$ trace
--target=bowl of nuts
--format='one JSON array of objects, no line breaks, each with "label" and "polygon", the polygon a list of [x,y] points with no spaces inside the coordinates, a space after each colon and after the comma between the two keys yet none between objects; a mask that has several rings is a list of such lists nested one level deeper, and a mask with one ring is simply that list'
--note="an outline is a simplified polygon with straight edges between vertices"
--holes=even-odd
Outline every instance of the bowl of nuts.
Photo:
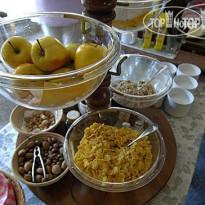
[{"label": "bowl of nuts", "polygon": [[122,55],[118,62],[112,67],[111,71],[115,71],[118,66],[120,61],[121,61],[121,75],[117,76],[112,75],[110,88],[112,92],[112,99],[122,106],[133,109],[149,107],[153,105],[162,98],[168,93],[172,86],[173,79],[170,71],[168,68],[164,68],[162,63],[156,59],[147,56],[136,54],[125,54],[127,55]]},{"label": "bowl of nuts", "polygon": [[36,186],[38,187],[51,185],[59,180],[68,172],[68,168],[64,159],[63,154],[63,147],[64,137],[60,134],[49,132],[46,132],[35,135],[29,137],[17,147],[13,155],[12,160],[12,170],[16,178],[26,185],[31,186]]},{"label": "bowl of nuts", "polygon": [[91,187],[102,191],[111,192],[124,192],[134,190],[144,186],[153,180],[157,176],[164,165],[166,154],[166,149],[163,137],[159,129],[139,140],[130,146],[127,145],[135,139],[148,127],[154,123],[152,121],[143,115],[135,111],[123,108],[111,107],[111,108],[88,113],[84,114],[73,123],[68,130],[65,138],[64,147],[64,156],[70,171],[75,177],[83,183]]},{"label": "bowl of nuts", "polygon": [[12,112],[10,117],[10,121],[14,129],[18,131],[20,133],[27,135],[31,135],[43,132],[53,131],[59,124],[62,119],[63,115],[63,111],[62,109],[58,110],[45,111],[41,110],[35,110],[27,108],[20,106],[16,106]]}]

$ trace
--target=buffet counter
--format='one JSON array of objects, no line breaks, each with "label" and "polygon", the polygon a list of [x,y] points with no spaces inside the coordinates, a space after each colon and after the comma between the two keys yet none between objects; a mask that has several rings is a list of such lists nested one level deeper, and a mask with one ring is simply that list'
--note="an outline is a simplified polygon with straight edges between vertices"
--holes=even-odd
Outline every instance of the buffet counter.
[{"label": "buffet counter", "polygon": [[[199,85],[196,91],[195,96],[195,100],[193,104],[186,117],[182,118],[175,118],[168,115],[163,111],[163,107],[162,106],[161,111],[168,121],[174,133],[176,141],[177,147],[177,155],[176,164],[173,172],[168,182],[160,192],[153,198],[147,203],[152,205],[167,204],[185,204],[186,195],[187,195],[194,171],[196,162],[202,139],[204,135],[205,105],[205,76],[201,74],[199,81]],[[0,153],[1,157],[0,164],[0,168],[12,174],[11,167],[11,158],[15,149],[18,134],[12,127],[9,122],[5,127],[0,130]],[[37,198],[30,190],[28,187],[21,183],[25,194],[26,200],[26,204],[45,204]]]}]

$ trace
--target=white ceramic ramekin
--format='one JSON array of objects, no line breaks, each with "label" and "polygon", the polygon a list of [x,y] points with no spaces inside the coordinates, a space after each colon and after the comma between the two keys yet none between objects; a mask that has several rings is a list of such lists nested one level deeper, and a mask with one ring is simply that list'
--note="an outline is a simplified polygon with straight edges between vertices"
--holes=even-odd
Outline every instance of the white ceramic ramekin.
[{"label": "white ceramic ramekin", "polygon": [[189,90],[193,95],[195,91],[198,86],[198,83],[196,79],[192,77],[185,75],[178,75],[174,77],[173,80],[173,86],[172,86],[173,88],[178,87],[179,87]]},{"label": "white ceramic ramekin", "polygon": [[178,64],[177,75],[187,75],[196,79],[197,81],[201,73],[201,69],[197,66],[193,64],[187,63],[183,63],[179,65]]},{"label": "white ceramic ramekin", "polygon": [[168,94],[164,104],[164,110],[170,115],[174,117],[182,117],[186,116],[191,107],[193,102],[194,102],[194,98],[193,94],[189,91],[185,89],[181,88],[172,88]]},{"label": "white ceramic ramekin", "polygon": [[172,77],[174,77],[177,71],[177,69],[176,65],[172,64],[174,63],[166,62],[162,62],[162,64],[167,65],[167,66],[170,71],[172,75]]}]

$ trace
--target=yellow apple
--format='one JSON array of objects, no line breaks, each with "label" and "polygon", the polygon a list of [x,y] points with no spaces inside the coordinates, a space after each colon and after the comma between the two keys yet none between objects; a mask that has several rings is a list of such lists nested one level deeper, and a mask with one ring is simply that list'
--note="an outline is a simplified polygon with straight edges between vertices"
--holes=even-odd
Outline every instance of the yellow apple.
[{"label": "yellow apple", "polygon": [[69,72],[74,70],[74,68],[72,68],[62,67],[64,68],[60,68],[52,72],[51,74],[57,74],[62,73]]},{"label": "yellow apple", "polygon": [[14,68],[13,74],[28,75],[44,75],[44,73],[38,68],[33,64],[29,63],[25,63],[20,65],[15,69]]},{"label": "yellow apple", "polygon": [[2,48],[1,53],[2,51],[2,56],[5,62],[12,67],[15,68],[19,65],[25,63],[32,63],[31,54],[31,43],[30,43],[24,38],[19,36],[15,36],[6,40],[3,45]]},{"label": "yellow apple", "polygon": [[59,68],[65,64],[68,60],[68,54],[66,49],[56,38],[49,36],[47,36],[40,39],[33,44],[31,50],[31,56],[34,64],[43,71],[53,71]]},{"label": "yellow apple", "polygon": [[[44,73],[38,68],[33,64],[29,63],[25,63],[20,65],[15,69],[14,68],[13,74],[26,75],[44,75]],[[26,101],[27,97],[29,100],[31,95],[32,97],[32,94],[30,90],[24,90],[16,89],[15,92],[19,99],[21,100],[25,99]],[[24,80],[16,80],[18,79],[14,80],[14,85],[18,86],[28,87],[29,85],[28,81],[25,85],[25,83]]]},{"label": "yellow apple", "polygon": [[[69,76],[64,77],[64,76],[62,77],[57,79],[53,79],[48,82],[53,83],[68,85],[73,83],[79,80],[77,76],[73,77]],[[63,68],[58,69],[52,72],[51,75],[53,74],[57,74],[62,73],[73,71],[76,69],[72,68],[63,67]]]},{"label": "yellow apple", "polygon": [[86,43],[82,43],[78,48],[76,52],[74,61],[75,65],[75,69],[79,69],[85,67],[94,63],[95,63],[100,60],[104,57],[106,56],[107,52],[107,48],[103,46],[96,44]]},{"label": "yellow apple", "polygon": [[81,45],[78,43],[70,43],[70,44],[66,46],[66,49],[68,53],[68,55],[70,59],[70,60],[74,60],[77,48]]},{"label": "yellow apple", "polygon": [[[74,80],[73,77],[63,77],[53,80],[48,81],[52,83],[68,84],[77,79],[75,78]],[[73,68],[68,68],[64,67],[66,68],[61,68],[56,70],[51,73],[52,74],[56,74],[68,72],[76,70]]]},{"label": "yellow apple", "polygon": [[[44,84],[44,88],[42,96],[40,103],[41,106],[46,106],[50,107],[58,106],[62,106],[71,101],[76,99],[77,98],[87,95],[90,90],[90,87],[92,87],[92,81],[89,81],[84,83],[68,87],[56,89],[59,85],[59,87],[64,85],[65,84],[55,83],[45,82]],[[56,88],[51,90],[50,91],[51,88]]]}]

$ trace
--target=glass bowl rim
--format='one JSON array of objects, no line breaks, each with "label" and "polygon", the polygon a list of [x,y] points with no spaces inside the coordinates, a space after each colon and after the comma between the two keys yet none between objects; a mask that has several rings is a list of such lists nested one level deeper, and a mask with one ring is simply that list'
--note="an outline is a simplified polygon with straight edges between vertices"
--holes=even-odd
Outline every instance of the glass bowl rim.
[{"label": "glass bowl rim", "polygon": [[[11,17],[7,17],[3,18],[0,22],[0,27],[6,24],[8,24],[15,21],[25,20],[31,18],[49,16],[65,18],[65,16],[67,16],[66,18],[74,17],[72,18],[80,20],[85,19],[90,22],[94,23],[94,24],[103,26],[110,33],[113,38],[112,39],[112,46],[106,56],[99,61],[83,68],[68,72],[55,74],[43,75],[19,75],[10,73],[0,72],[0,77],[4,77],[8,79],[12,79],[31,80],[52,80],[57,79],[60,77],[70,77],[78,75],[76,74],[80,74],[83,72],[90,71],[88,70],[92,71],[93,66],[94,67],[94,71],[98,70],[103,66],[111,59],[114,57],[112,56],[117,56],[118,54],[114,55],[116,47],[119,47],[118,51],[119,50],[120,50],[121,45],[120,44],[118,36],[114,30],[109,26],[102,22],[93,18],[85,16],[81,14],[74,13],[68,12],[34,12],[30,13],[27,13],[19,16]],[[2,60],[3,60],[2,56],[0,56]],[[1,48],[2,50],[2,45]]]},{"label": "glass bowl rim", "polygon": [[[121,5],[122,7],[124,3],[125,5],[128,4],[135,5],[136,3],[136,5],[149,3],[162,2],[167,2],[171,0],[127,0],[129,1],[121,0],[117,0],[117,7],[119,2],[120,7]],[[160,4],[156,4],[159,5],[163,3],[158,3]],[[140,7],[143,8],[145,7]]]},{"label": "glass bowl rim", "polygon": [[[64,144],[63,146],[64,150],[63,154],[69,168],[69,169],[74,176],[81,181],[81,178],[84,184],[84,181],[86,185],[93,187],[99,190],[102,190],[112,192],[121,192],[123,187],[111,187],[114,185],[123,185],[126,190],[124,191],[130,191],[141,187],[147,184],[153,180],[159,173],[163,167],[165,162],[166,154],[166,147],[163,136],[162,135],[159,129],[154,132],[157,132],[157,138],[159,142],[159,152],[157,156],[156,160],[146,173],[135,179],[129,181],[121,182],[105,182],[94,178],[83,172],[74,162],[70,157],[69,152],[66,147],[69,147],[69,142],[68,136],[73,127],[79,123],[82,120],[86,118],[90,115],[94,115],[101,112],[106,111],[112,110],[119,111],[125,111],[131,113],[136,114],[146,121],[148,123],[153,123],[151,120],[142,114],[136,111],[127,108],[115,107],[111,107],[107,109],[102,109],[97,111],[93,111],[86,113],[73,122],[67,131],[66,135],[65,136]],[[145,178],[145,181],[138,181],[142,179]],[[82,177],[86,175],[86,178]],[[100,185],[100,184],[104,184],[105,185]],[[158,167],[156,166],[159,165]],[[97,182],[98,184],[95,183]],[[108,185],[110,186],[105,186]]]}]

